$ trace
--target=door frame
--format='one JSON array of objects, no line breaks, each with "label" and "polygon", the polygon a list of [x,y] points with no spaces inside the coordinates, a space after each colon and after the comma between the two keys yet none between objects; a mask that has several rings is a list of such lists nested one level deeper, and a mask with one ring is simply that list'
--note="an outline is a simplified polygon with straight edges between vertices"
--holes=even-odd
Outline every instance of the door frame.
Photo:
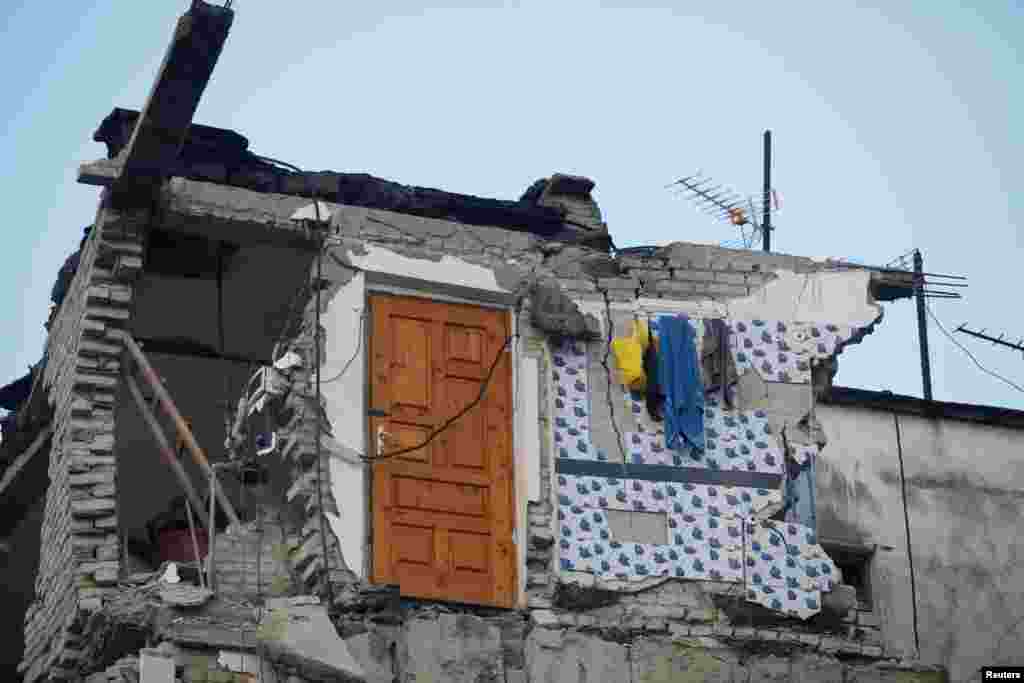
[{"label": "door frame", "polygon": [[[460,304],[508,312],[509,329],[514,336],[520,329],[522,311],[517,309],[514,294],[422,280],[380,272],[366,271],[364,283],[364,376],[367,381],[363,394],[363,418],[364,440],[368,454],[376,447],[370,427],[371,389],[372,374],[373,314],[370,305],[371,298],[378,295],[390,295],[424,299],[440,303]],[[514,597],[512,608],[524,607],[526,602],[524,530],[527,524],[525,506],[521,504],[524,477],[523,464],[517,456],[519,449],[519,422],[521,415],[515,400],[519,395],[521,348],[521,339],[514,337],[509,349],[511,368],[511,395],[509,404],[512,408],[511,433],[509,437],[513,462],[512,484],[513,518],[512,540],[515,558],[513,570]],[[372,584],[374,573],[375,533],[374,524],[374,467],[369,463],[364,479],[367,510],[364,577]]]}]

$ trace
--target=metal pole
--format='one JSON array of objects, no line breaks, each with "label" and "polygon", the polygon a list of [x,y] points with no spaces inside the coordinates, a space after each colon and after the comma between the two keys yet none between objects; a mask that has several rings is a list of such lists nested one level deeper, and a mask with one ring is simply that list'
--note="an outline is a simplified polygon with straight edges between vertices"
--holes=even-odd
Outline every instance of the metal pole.
[{"label": "metal pole", "polygon": [[204,511],[202,501],[198,495],[181,462],[175,455],[155,415],[147,404],[135,379],[126,372],[124,376],[126,385],[144,421],[147,425],[159,449],[162,458],[172,470],[185,491],[187,497],[197,512],[203,525],[209,529],[211,524]]},{"label": "metal pole", "polygon": [[913,257],[914,275],[914,289],[916,302],[919,339],[919,344],[924,400],[929,401],[933,400],[930,361],[924,291],[923,257],[920,250],[915,249]]},{"label": "metal pole", "polygon": [[210,490],[209,495],[210,503],[209,512],[210,526],[209,541],[207,559],[207,581],[210,590],[215,592],[217,583],[215,554],[216,546],[216,512],[215,507],[216,503],[214,470],[211,468],[209,473],[210,479]]},{"label": "metal pole", "polygon": [[763,172],[763,212],[762,219],[763,251],[767,252],[771,252],[771,233],[772,229],[771,222],[771,131],[767,129],[764,133]]},{"label": "metal pole", "polygon": [[158,400],[165,411],[171,418],[177,432],[195,461],[203,471],[208,471],[215,478],[217,497],[232,525],[240,526],[241,522],[233,507],[216,478],[211,466],[203,451],[188,428],[183,418],[160,379],[135,341],[129,333],[122,333],[122,339],[126,347],[137,364],[143,376],[154,392]]}]

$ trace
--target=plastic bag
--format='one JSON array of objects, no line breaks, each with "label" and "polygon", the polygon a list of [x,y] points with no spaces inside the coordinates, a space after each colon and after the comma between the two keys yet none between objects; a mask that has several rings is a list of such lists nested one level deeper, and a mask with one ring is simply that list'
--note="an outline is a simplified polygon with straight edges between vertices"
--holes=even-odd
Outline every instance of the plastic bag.
[{"label": "plastic bag", "polygon": [[611,344],[620,373],[620,379],[623,384],[633,390],[641,391],[646,388],[646,377],[643,367],[643,355],[650,342],[650,333],[646,321],[633,320],[631,336],[614,339]]}]

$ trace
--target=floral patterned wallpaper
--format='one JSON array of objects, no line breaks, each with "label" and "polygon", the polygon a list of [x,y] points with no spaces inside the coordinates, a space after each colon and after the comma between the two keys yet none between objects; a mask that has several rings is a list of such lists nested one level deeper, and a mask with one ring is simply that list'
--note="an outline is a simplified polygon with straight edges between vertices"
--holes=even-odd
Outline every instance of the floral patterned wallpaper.
[{"label": "floral patterned wallpaper", "polygon": [[[643,396],[624,391],[630,430],[622,433],[627,462],[623,464],[616,444],[601,450],[591,437],[591,397],[588,382],[591,360],[584,344],[569,340],[553,350],[554,434],[556,453],[559,564],[563,570],[590,572],[606,579],[633,581],[655,576],[734,582],[745,586],[748,600],[804,619],[820,611],[821,592],[831,590],[837,571],[808,527],[764,519],[782,506],[784,457],[765,411],[729,410],[709,397],[705,407],[706,449],[668,450],[659,424],[647,419]],[[802,353],[794,353],[789,327],[777,321],[727,321],[736,332],[731,340],[738,368],[754,367],[772,381],[810,381],[810,358],[833,351],[851,331],[829,326],[794,326]],[[665,516],[664,543],[637,543],[614,538],[607,511],[659,512]],[[802,448],[793,453],[799,459],[815,456],[811,450]],[[772,482],[772,486],[749,486],[751,481]],[[615,453],[615,462],[609,462],[608,451]],[[690,320],[698,328],[702,321]]]}]

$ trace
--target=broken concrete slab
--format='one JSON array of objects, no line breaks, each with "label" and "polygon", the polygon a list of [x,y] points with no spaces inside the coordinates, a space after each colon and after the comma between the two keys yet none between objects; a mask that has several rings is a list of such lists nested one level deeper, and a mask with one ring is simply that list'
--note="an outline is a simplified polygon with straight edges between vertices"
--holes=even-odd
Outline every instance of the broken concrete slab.
[{"label": "broken concrete slab", "polygon": [[555,282],[538,282],[531,289],[530,295],[532,300],[531,323],[538,329],[548,334],[558,337],[568,337],[586,339],[597,339],[600,335],[600,327],[598,321],[591,316],[585,316],[576,304]]},{"label": "broken concrete slab", "polygon": [[139,683],[175,683],[175,660],[162,652],[155,650],[143,649],[140,653],[140,664]]},{"label": "broken concrete slab", "polygon": [[364,683],[366,679],[362,668],[351,655],[346,644],[338,635],[323,606],[299,604],[268,609],[261,619],[257,635],[265,651],[270,659],[298,668],[304,678],[315,681],[343,681],[347,683]]}]

